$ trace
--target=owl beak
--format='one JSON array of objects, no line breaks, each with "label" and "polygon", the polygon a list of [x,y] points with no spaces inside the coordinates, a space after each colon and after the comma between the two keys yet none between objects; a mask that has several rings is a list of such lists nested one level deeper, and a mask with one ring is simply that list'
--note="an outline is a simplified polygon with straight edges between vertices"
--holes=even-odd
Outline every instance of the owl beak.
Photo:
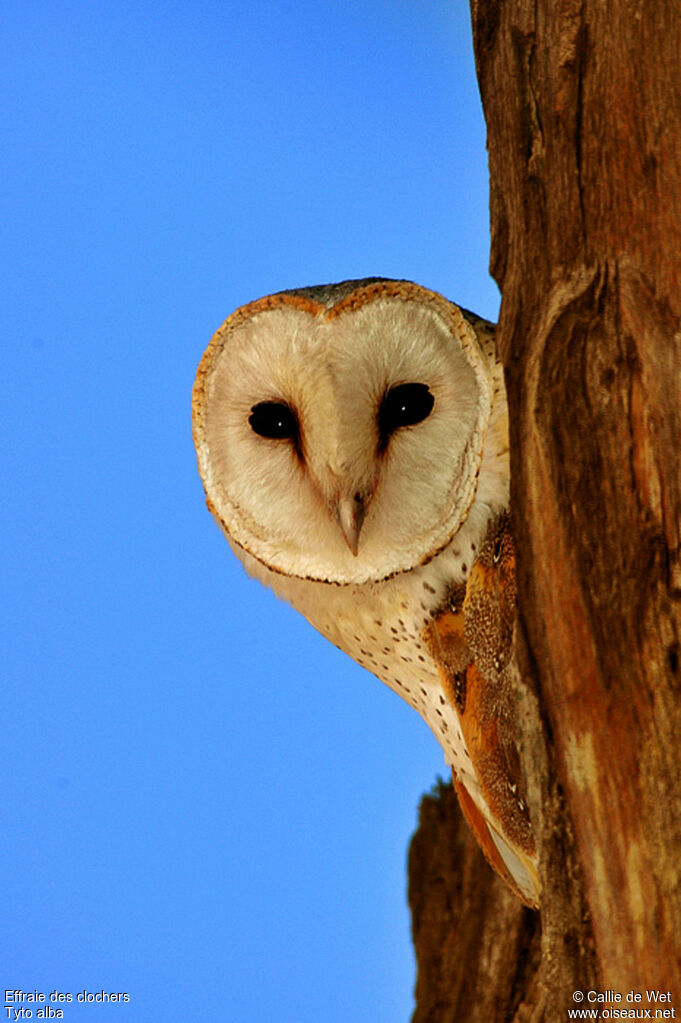
[{"label": "owl beak", "polygon": [[354,556],[358,555],[359,537],[366,514],[370,498],[368,499],[358,492],[349,497],[343,495],[332,503],[332,511],[340,527],[348,547]]}]

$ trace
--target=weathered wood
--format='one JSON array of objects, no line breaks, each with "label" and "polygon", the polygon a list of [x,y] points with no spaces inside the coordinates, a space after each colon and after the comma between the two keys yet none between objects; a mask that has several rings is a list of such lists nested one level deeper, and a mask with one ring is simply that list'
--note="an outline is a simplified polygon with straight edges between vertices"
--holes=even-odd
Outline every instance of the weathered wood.
[{"label": "weathered wood", "polygon": [[521,904],[489,867],[462,815],[452,786],[440,783],[436,791],[422,800],[419,827],[411,843],[409,859],[409,900],[412,911],[412,930],[419,968],[416,990],[417,1007],[411,1023],[493,1023],[498,1020],[521,1023],[534,1018],[525,1014],[524,998],[538,970],[540,951],[539,915]]},{"label": "weathered wood", "polygon": [[[602,990],[670,989],[677,1014],[681,1009],[681,84],[681,10],[671,0],[471,0],[475,56],[488,133],[492,243],[491,268],[503,295],[497,340],[505,363],[510,409],[513,526],[518,559],[519,624],[516,637],[521,673],[519,704],[525,735],[523,759],[540,853],[542,881],[542,960],[534,989],[535,1003],[547,1021],[565,1018],[572,990],[586,984]],[[475,964],[476,949],[462,934],[458,956]],[[430,1023],[451,1018],[434,1012],[416,1018]]]}]

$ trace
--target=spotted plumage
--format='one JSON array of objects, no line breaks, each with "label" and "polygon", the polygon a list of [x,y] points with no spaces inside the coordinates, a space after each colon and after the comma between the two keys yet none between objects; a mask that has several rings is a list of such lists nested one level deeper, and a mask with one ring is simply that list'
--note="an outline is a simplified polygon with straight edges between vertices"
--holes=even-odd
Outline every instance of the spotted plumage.
[{"label": "spotted plumage", "polygon": [[532,835],[522,787],[513,715],[512,639],[515,610],[515,559],[508,524],[509,484],[507,413],[502,370],[494,355],[493,326],[433,293],[409,282],[372,279],[279,293],[238,309],[215,335],[199,367],[194,392],[194,436],[209,507],[247,570],[299,610],[321,633],[396,691],[421,714],[444,749],[463,809],[489,861],[528,905],[538,905],[539,891]]}]

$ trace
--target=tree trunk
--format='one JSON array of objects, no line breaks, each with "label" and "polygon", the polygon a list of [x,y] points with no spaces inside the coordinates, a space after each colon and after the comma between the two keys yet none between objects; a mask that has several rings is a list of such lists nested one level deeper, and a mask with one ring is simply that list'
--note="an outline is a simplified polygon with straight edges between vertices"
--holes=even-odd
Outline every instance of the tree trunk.
[{"label": "tree trunk", "polygon": [[[673,1009],[681,1016],[681,325],[681,7],[672,0],[471,0],[475,56],[487,125],[491,184],[492,272],[503,294],[497,342],[505,364],[510,408],[513,527],[518,557],[518,708],[524,732],[523,765],[540,856],[542,886],[541,959],[523,1002],[548,1023],[566,1018],[576,990],[621,993],[619,1008]],[[488,982],[508,994],[518,983],[518,963],[488,970]],[[516,1019],[508,1004],[495,1015],[415,1015],[419,1021]],[[457,957],[478,970],[480,941],[462,933]],[[419,985],[425,984],[422,966],[440,954],[433,944],[421,950]],[[645,992],[670,991],[670,1001],[651,1004]],[[489,877],[474,881],[491,892],[497,883]],[[459,899],[465,917],[470,892]],[[452,992],[463,991],[452,973]],[[631,990],[643,1001],[625,1001]],[[498,913],[494,900],[483,911]]]},{"label": "tree trunk", "polygon": [[412,931],[419,969],[416,991],[417,1008],[411,1023],[488,1023],[499,1020],[527,1023],[536,1017],[523,1014],[528,992],[533,991],[539,967],[541,937],[538,913],[524,907],[490,868],[461,813],[453,786],[440,783],[438,791],[422,799],[419,827],[413,839],[409,859],[409,898],[412,909]]}]

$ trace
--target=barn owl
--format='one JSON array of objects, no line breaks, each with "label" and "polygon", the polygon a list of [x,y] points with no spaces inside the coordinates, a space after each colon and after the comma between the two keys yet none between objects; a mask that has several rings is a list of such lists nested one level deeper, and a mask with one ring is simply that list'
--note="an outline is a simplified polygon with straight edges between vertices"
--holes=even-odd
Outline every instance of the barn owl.
[{"label": "barn owl", "polygon": [[490,863],[525,904],[538,906],[539,888],[535,849],[523,791],[512,715],[511,640],[515,609],[515,561],[508,520],[509,490],[508,414],[501,365],[496,361],[492,325],[461,309],[440,295],[410,282],[374,278],[276,293],[242,307],[231,315],[213,337],[198,368],[193,395],[193,433],[208,506],[245,569],[302,613],[317,630],[403,697],[422,715],[443,748],[463,811]]}]

